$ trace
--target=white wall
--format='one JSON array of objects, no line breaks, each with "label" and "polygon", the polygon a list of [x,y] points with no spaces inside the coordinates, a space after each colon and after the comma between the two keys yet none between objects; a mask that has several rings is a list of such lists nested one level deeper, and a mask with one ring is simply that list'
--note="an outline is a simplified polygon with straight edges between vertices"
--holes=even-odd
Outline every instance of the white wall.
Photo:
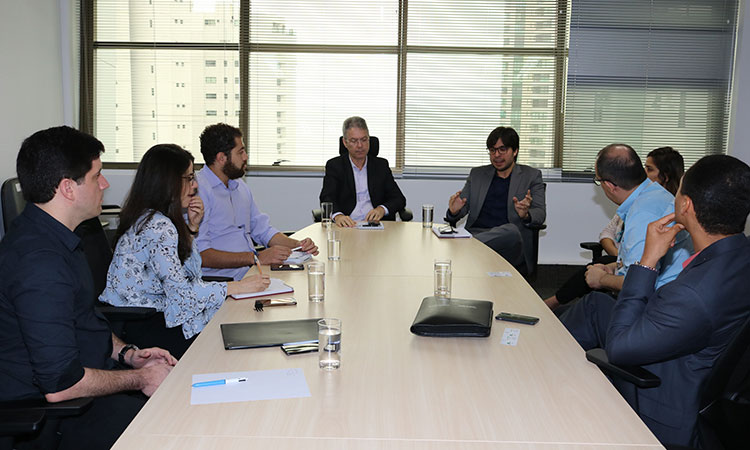
[{"label": "white wall", "polygon": [[[14,175],[15,156],[23,138],[37,130],[71,121],[73,108],[70,103],[74,95],[70,95],[69,62],[64,63],[61,55],[70,56],[68,30],[61,28],[61,11],[67,14],[70,0],[15,0],[2,2],[0,6],[0,60],[5,61],[0,67],[0,97],[8,107],[0,108],[0,163],[0,178],[5,179]],[[616,209],[593,184],[565,183],[554,182],[547,185],[547,230],[541,234],[540,263],[582,264],[589,256],[577,246],[580,241],[594,240]],[[320,176],[285,177],[251,174],[247,179],[262,210],[270,215],[275,226],[283,230],[298,230],[311,222],[310,210],[318,205],[317,197],[322,183]],[[730,154],[750,163],[750,85],[742,81],[750,78],[750,14],[743,10],[739,37],[734,92],[733,118],[730,136]],[[438,219],[447,205],[448,196],[462,187],[462,180],[399,179],[398,182],[418,220],[422,203],[434,203]],[[105,173],[112,186],[105,196],[105,202],[121,203],[131,182],[133,171],[108,169]]]}]

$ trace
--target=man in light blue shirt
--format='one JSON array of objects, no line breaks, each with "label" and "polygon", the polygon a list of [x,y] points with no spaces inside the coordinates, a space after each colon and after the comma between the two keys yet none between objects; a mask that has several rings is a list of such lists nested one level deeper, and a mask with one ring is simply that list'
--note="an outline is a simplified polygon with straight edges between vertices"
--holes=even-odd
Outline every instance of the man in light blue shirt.
[{"label": "man in light blue shirt", "polygon": [[281,264],[291,253],[291,249],[298,247],[303,251],[317,255],[318,251],[313,241],[308,238],[299,241],[288,237],[270,225],[270,218],[258,209],[248,185],[241,179],[245,174],[248,158],[240,130],[227,124],[220,123],[207,127],[200,136],[201,150],[206,164],[196,175],[199,188],[199,195],[203,201],[205,214],[199,230],[196,242],[201,255],[204,275],[225,276],[240,280],[255,262],[254,251],[255,242],[268,247],[257,254],[260,264]]},{"label": "man in light blue shirt", "polygon": [[[609,265],[596,264],[589,267],[586,274],[586,281],[592,289],[607,289],[617,291],[621,290],[628,268],[639,260],[643,252],[648,224],[674,212],[674,196],[656,182],[651,182],[647,177],[640,159],[632,147],[625,144],[612,144],[602,148],[597,157],[595,183],[601,186],[606,196],[618,206],[617,213],[624,222],[623,234],[617,262]],[[658,267],[659,273],[656,282],[656,288],[675,279],[682,269],[682,263],[689,258],[693,250],[691,241],[687,232],[683,231],[677,235],[674,245],[661,260]]]}]

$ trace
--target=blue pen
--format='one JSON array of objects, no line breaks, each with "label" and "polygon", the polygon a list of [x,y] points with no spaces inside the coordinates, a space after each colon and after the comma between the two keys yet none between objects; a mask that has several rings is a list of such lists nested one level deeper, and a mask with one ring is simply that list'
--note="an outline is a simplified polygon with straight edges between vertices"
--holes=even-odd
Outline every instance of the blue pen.
[{"label": "blue pen", "polygon": [[195,388],[203,387],[219,385],[232,384],[243,382],[247,382],[247,378],[230,378],[228,379],[214,380],[210,381],[198,382],[191,385]]}]

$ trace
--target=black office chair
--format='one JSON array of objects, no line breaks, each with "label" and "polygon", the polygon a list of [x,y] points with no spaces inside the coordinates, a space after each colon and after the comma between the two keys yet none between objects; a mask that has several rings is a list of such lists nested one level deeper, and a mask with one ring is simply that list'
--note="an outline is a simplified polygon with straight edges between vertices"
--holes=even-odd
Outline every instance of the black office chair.
[{"label": "black office chair", "polygon": [[[532,231],[532,255],[531,266],[527,268],[525,265],[521,267],[516,267],[516,268],[522,276],[530,282],[535,280],[538,267],[539,239],[539,233],[547,228],[546,224],[538,224],[530,223],[523,225]],[[451,219],[446,216],[442,219],[451,226],[456,227],[459,220]]]},{"label": "black office chair", "polygon": [[59,443],[59,438],[57,434],[60,419],[80,415],[90,407],[92,398],[80,398],[56,403],[49,403],[42,399],[30,399],[5,402],[0,402],[0,450],[11,450],[15,448],[56,448]]},{"label": "black office chair", "polygon": [[11,222],[22,212],[26,204],[25,200],[24,200],[18,178],[10,178],[3,183],[0,189],[0,193],[2,204],[3,225],[5,233],[9,230]]},{"label": "black office chair", "polygon": [[592,261],[598,260],[602,257],[603,253],[603,246],[598,242],[581,242],[579,246],[583,249],[592,251]]},{"label": "black office chair", "polygon": [[[722,450],[746,449],[750,438],[750,362],[750,316],[748,316],[714,365],[703,389],[700,400],[700,408],[698,418],[698,432],[703,448]],[[656,375],[639,366],[619,366],[609,363],[604,349],[599,348],[586,351],[586,358],[595,364],[608,376],[628,382],[639,388],[646,389],[659,386],[662,382]],[[633,408],[638,413],[637,394]],[[667,445],[667,448],[685,448]]]}]

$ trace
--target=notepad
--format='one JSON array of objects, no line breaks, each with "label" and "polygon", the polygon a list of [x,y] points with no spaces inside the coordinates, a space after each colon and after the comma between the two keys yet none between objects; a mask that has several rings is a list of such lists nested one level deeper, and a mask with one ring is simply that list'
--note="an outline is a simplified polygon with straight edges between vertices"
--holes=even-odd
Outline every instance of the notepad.
[{"label": "notepad", "polygon": [[312,254],[302,251],[293,251],[289,257],[282,264],[298,264],[296,265],[302,264],[308,260],[312,259]]},{"label": "notepad", "polygon": [[276,278],[270,278],[270,284],[264,291],[248,293],[236,294],[232,295],[233,298],[238,299],[242,299],[262,297],[274,295],[294,292],[293,288],[285,283],[281,280]]},{"label": "notepad", "polygon": [[453,232],[441,232],[441,230],[445,230],[450,229],[450,226],[446,224],[435,224],[432,226],[432,230],[435,235],[440,238],[470,238],[471,234],[464,228],[452,228]]}]

